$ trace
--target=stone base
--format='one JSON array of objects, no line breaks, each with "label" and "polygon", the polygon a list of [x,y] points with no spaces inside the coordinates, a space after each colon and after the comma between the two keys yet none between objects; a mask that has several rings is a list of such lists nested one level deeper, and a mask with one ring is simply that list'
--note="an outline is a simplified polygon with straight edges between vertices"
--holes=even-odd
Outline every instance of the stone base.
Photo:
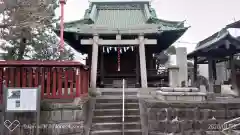
[{"label": "stone base", "polygon": [[172,88],[168,87],[170,88],[165,87],[158,91],[156,91],[155,95],[157,99],[169,101],[191,101],[195,102],[194,101],[198,102],[205,101],[206,99],[206,93],[200,92],[200,90],[196,88]]},{"label": "stone base", "polygon": [[167,95],[157,95],[157,97],[156,95],[157,99],[169,101],[194,101],[198,102],[205,101],[205,96],[181,96]]}]

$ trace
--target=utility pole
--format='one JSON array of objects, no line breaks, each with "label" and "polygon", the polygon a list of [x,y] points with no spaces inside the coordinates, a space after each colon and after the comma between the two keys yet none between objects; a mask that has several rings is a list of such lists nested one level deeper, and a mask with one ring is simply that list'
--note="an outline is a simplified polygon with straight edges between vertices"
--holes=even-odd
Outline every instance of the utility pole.
[{"label": "utility pole", "polygon": [[63,58],[64,46],[64,5],[66,4],[66,0],[60,0],[61,12],[60,28],[60,44],[59,48],[60,54],[60,60],[64,59]]}]

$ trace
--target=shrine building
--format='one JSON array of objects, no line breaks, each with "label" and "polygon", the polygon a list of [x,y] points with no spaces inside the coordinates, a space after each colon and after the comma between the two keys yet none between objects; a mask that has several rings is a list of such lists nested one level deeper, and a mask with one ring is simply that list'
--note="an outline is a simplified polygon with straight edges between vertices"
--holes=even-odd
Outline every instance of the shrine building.
[{"label": "shrine building", "polygon": [[[99,87],[113,87],[114,83],[123,79],[123,78],[127,80],[127,87],[139,87],[146,88],[153,83],[160,82],[163,76],[156,68],[156,61],[153,56],[165,50],[175,42],[178,38],[182,36],[187,29],[184,25],[184,21],[168,21],[157,18],[155,10],[151,6],[149,1],[127,2],[122,1],[118,2],[99,2],[92,1],[89,7],[85,12],[84,18],[80,20],[69,22],[64,24],[64,40],[77,51],[88,55],[86,63],[91,69],[90,76],[90,87],[94,88]],[[59,30],[55,31],[59,34]]]}]

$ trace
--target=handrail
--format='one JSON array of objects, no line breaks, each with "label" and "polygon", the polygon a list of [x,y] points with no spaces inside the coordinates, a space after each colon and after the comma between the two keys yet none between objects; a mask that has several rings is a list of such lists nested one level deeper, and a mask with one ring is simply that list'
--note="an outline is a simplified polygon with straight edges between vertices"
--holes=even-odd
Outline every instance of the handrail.
[{"label": "handrail", "polygon": [[122,135],[124,135],[124,131],[125,129],[124,125],[125,117],[125,81],[123,78],[123,85],[122,98]]},{"label": "handrail", "polygon": [[[240,123],[236,124],[235,124],[229,127],[222,129],[222,131],[220,131],[226,135],[229,135],[224,131],[231,130],[236,127],[240,125]],[[224,125],[228,124],[232,122],[234,122],[238,120],[240,120],[240,117],[236,118],[235,118],[224,123]]]}]

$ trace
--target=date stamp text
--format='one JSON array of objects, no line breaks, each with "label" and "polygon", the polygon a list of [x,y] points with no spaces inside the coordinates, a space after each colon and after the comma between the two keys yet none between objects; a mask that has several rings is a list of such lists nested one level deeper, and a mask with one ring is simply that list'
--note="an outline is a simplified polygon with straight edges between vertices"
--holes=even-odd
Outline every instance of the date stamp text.
[{"label": "date stamp text", "polygon": [[222,130],[227,128],[234,127],[233,129],[235,129],[237,128],[233,126],[236,124],[209,124],[208,126],[208,130]]}]

